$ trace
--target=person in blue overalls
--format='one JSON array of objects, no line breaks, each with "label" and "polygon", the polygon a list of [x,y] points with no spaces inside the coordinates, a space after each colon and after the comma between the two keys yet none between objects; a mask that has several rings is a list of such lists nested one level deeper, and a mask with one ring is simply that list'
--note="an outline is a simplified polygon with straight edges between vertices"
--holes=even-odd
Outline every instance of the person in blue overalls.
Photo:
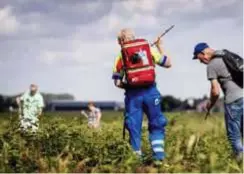
[{"label": "person in blue overalls", "polygon": [[[125,124],[126,128],[129,132],[130,139],[130,143],[135,153],[141,156],[142,155],[141,148],[141,132],[143,117],[143,112],[145,112],[148,118],[149,124],[149,138],[151,145],[153,153],[153,158],[156,163],[162,164],[162,161],[165,157],[164,147],[165,131],[165,126],[167,125],[167,121],[166,117],[162,114],[161,109],[161,96],[158,90],[155,82],[151,85],[146,87],[136,88],[131,88],[126,84],[125,79],[125,75],[122,54],[121,52],[116,58],[113,69],[113,74],[112,78],[114,81],[115,86],[121,88],[125,90]],[[153,47],[150,47],[150,52],[152,56],[153,63],[166,68],[171,68],[171,58],[163,53],[163,51],[161,47],[160,38],[155,41],[157,49]],[[127,43],[136,39],[134,33],[131,29],[122,29],[118,36],[118,41],[121,46],[125,43]]]}]

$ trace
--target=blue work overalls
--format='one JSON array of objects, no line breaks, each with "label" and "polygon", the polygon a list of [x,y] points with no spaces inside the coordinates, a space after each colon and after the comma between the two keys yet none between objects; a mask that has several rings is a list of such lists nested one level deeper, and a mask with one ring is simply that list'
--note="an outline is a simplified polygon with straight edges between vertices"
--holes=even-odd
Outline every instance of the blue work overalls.
[{"label": "blue work overalls", "polygon": [[141,133],[143,118],[143,111],[147,116],[148,120],[149,136],[149,141],[150,141],[153,153],[153,158],[156,160],[162,160],[165,158],[164,145],[165,133],[165,129],[164,129],[167,124],[167,120],[161,111],[161,96],[155,84],[149,87],[145,88],[135,89],[125,89],[125,124],[126,128],[129,132],[130,138],[130,143],[133,149],[137,154],[141,155]]}]

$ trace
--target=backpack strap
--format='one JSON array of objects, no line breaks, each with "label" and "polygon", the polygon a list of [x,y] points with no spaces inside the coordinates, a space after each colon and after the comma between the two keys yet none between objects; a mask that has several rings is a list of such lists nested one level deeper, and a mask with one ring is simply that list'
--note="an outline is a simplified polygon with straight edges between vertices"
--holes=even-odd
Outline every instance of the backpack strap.
[{"label": "backpack strap", "polygon": [[226,57],[226,51],[224,50],[216,50],[214,53],[214,54],[212,58],[224,58],[225,55]]}]

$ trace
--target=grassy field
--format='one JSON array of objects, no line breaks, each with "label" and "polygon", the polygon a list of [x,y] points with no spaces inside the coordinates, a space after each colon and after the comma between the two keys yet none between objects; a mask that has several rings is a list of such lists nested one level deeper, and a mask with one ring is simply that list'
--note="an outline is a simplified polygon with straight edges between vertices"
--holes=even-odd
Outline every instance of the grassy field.
[{"label": "grassy field", "polygon": [[231,155],[231,149],[227,141],[223,116],[219,114],[214,115],[205,122],[204,115],[192,113],[172,113],[166,114],[169,121],[166,131],[166,145],[165,143],[166,158],[163,165],[156,168],[151,163],[151,155],[150,146],[148,141],[147,122],[146,118],[143,127],[143,133],[142,137],[143,145],[142,149],[146,156],[146,160],[142,164],[132,153],[128,142],[128,132],[126,135],[126,140],[122,139],[123,118],[121,112],[104,112],[102,120],[102,129],[95,131],[87,128],[87,123],[85,117],[80,117],[78,113],[55,113],[47,113],[41,118],[40,129],[36,135],[22,135],[18,132],[17,125],[17,120],[15,116],[11,117],[7,114],[0,114],[0,172],[63,172],[61,173],[72,172],[87,173],[92,172],[97,173],[101,172],[105,173],[110,172],[133,172],[145,173],[166,172],[228,172],[243,173],[242,165],[237,163]]}]

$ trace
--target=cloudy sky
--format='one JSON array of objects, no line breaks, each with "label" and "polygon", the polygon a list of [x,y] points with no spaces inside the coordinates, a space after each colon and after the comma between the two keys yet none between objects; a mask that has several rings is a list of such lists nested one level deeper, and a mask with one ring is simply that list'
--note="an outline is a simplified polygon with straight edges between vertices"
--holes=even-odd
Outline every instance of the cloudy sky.
[{"label": "cloudy sky", "polygon": [[41,91],[56,93],[67,92],[73,94],[77,100],[110,100],[123,101],[123,91],[114,87],[111,78],[113,61],[120,49],[115,38],[119,30],[124,27],[130,27],[134,29],[137,36],[146,38],[151,41],[166,28],[174,23],[175,27],[163,40],[164,50],[172,57],[173,65],[171,69],[157,68],[157,74],[158,87],[163,95],[170,94],[182,99],[189,97],[201,97],[209,91],[209,83],[206,79],[206,67],[198,62],[191,60],[194,45],[200,41],[206,41],[215,49],[227,48],[243,56],[243,0],[237,0],[130,0],[6,0],[0,0],[0,93],[9,94],[15,94],[26,90],[30,83],[38,83]]}]

